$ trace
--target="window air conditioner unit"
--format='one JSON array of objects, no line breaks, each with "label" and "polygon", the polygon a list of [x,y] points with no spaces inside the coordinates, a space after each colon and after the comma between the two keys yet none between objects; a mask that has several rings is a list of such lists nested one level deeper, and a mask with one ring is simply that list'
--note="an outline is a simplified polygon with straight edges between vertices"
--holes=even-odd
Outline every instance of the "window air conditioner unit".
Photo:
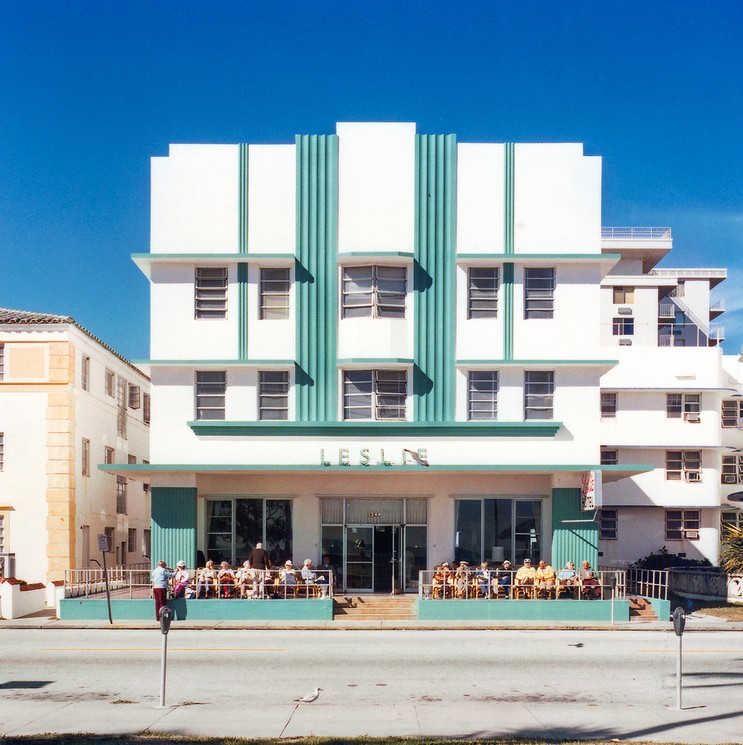
[{"label": "window air conditioner unit", "polygon": [[632,308],[630,307],[619,307],[617,310],[618,315],[632,315]]},{"label": "window air conditioner unit", "polygon": [[733,484],[737,483],[737,479],[736,475],[732,474],[724,474],[722,477],[722,483],[727,484]]},{"label": "window air conditioner unit", "polygon": [[690,471],[685,474],[685,478],[687,482],[701,482],[701,473],[698,471]]},{"label": "window air conditioner unit", "polygon": [[683,530],[684,536],[687,540],[699,540],[700,535],[698,530]]},{"label": "window air conditioner unit", "polygon": [[701,417],[699,413],[685,413],[684,416],[685,421],[693,423],[698,423],[701,421]]},{"label": "window air conditioner unit", "polygon": [[620,338],[618,342],[619,346],[631,346],[632,344],[632,340],[628,338]]}]

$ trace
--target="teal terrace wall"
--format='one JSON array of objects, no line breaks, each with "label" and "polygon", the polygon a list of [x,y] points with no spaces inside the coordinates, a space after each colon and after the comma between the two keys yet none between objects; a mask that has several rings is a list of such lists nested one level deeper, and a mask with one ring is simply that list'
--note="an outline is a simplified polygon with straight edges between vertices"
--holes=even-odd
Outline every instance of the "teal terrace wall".
[{"label": "teal terrace wall", "polygon": [[[333,601],[329,598],[277,600],[218,600],[202,599],[198,600],[170,599],[167,604],[175,611],[175,620],[204,621],[263,621],[267,620],[312,621],[330,621],[333,616]],[[106,599],[85,599],[75,598],[60,600],[60,619],[73,621],[92,620],[109,620]],[[155,622],[154,611],[154,601],[150,599],[115,599],[110,602],[113,621],[148,620]]]},{"label": "teal terrace wall", "polygon": [[[419,599],[417,605],[418,620],[427,621],[565,621],[586,622],[611,621],[612,601],[608,600],[475,600],[443,600]],[[619,622],[629,622],[629,601],[619,599],[614,601],[614,621]]]}]

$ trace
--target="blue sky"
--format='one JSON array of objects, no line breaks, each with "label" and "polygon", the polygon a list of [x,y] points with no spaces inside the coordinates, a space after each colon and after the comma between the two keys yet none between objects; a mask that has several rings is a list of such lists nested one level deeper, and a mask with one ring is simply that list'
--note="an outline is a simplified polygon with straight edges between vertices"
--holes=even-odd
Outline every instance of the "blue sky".
[{"label": "blue sky", "polygon": [[729,279],[718,288],[728,310],[720,320],[726,328],[726,351],[737,354],[743,335],[743,2],[729,1],[597,2],[341,0],[180,1],[2,0],[0,14],[0,306],[70,315],[130,359],[149,357],[148,284],[128,255],[149,250],[149,157],[165,154],[172,142],[291,142],[295,133],[331,133],[337,121],[416,121],[421,133],[456,133],[461,141],[579,141],[588,154],[603,156],[603,225],[672,226],[675,249],[663,266],[729,267]]}]

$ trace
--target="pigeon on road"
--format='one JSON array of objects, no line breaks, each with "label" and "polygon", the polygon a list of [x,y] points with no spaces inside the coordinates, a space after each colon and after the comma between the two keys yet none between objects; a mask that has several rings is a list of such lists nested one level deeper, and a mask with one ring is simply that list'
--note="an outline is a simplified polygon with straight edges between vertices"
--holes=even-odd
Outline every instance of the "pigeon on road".
[{"label": "pigeon on road", "polygon": [[324,689],[318,687],[314,689],[313,693],[309,694],[305,696],[294,700],[295,703],[309,704],[315,701],[319,697],[319,693]]}]

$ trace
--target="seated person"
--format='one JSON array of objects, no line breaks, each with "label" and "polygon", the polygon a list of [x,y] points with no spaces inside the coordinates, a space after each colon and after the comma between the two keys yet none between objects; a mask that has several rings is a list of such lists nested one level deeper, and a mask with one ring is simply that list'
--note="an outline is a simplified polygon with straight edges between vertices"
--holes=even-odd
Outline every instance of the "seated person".
[{"label": "seated person", "polygon": [[325,576],[317,574],[313,569],[311,559],[305,559],[301,571],[301,577],[306,586],[316,585],[321,586],[323,595],[327,595],[327,580]]},{"label": "seated person", "polygon": [[509,597],[512,583],[512,565],[510,561],[506,559],[498,569],[496,573],[496,580],[498,588],[498,594],[507,597]]},{"label": "seated person", "polygon": [[585,560],[581,563],[581,567],[578,571],[579,578],[583,596],[589,599],[596,599],[601,597],[601,587],[596,573],[587,560]]},{"label": "seated person", "polygon": [[534,587],[536,580],[536,569],[532,566],[531,559],[525,558],[522,565],[516,573],[514,581],[514,588],[520,597],[528,596],[532,592],[524,589],[519,590],[518,588]]},{"label": "seated person", "polygon": [[451,592],[450,587],[452,583],[452,574],[448,562],[444,562],[435,569],[433,580],[433,597],[436,599],[451,597]]},{"label": "seated person", "polygon": [[235,575],[233,571],[229,566],[228,561],[222,561],[217,575],[217,579],[220,590],[220,596],[224,598],[229,598],[231,597],[235,582]]},{"label": "seated person", "polygon": [[241,598],[250,598],[257,597],[256,589],[257,579],[257,570],[252,569],[249,560],[246,560],[241,568],[235,573],[235,586],[239,593]]},{"label": "seated person", "polygon": [[565,565],[557,574],[557,581],[560,588],[565,588],[568,593],[572,596],[573,592],[572,588],[578,584],[578,578],[574,563],[575,562],[569,561]]},{"label": "seated person", "polygon": [[197,598],[207,598],[210,594],[215,596],[216,592],[217,571],[212,560],[208,560],[205,567],[198,570],[197,575],[197,579],[196,594]]},{"label": "seated person", "polygon": [[540,560],[536,573],[536,585],[539,597],[544,599],[549,597],[551,592],[555,586],[556,580],[556,575],[552,566],[547,564],[545,560]]},{"label": "seated person", "polygon": [[453,582],[456,598],[467,598],[467,592],[469,580],[469,566],[467,561],[461,561],[458,566],[454,575]]},{"label": "seated person", "polygon": [[480,566],[476,571],[474,577],[475,581],[475,585],[482,597],[487,598],[490,596],[490,580],[491,582],[490,572],[487,562],[482,562]]},{"label": "seated person", "polygon": [[185,562],[181,560],[177,564],[177,568],[173,580],[173,597],[178,598],[185,597],[186,591],[191,581],[191,572],[186,566]]},{"label": "seated person", "polygon": [[284,586],[284,595],[286,595],[286,589],[295,587],[297,583],[296,572],[291,561],[292,560],[287,560],[284,565],[279,571],[278,578],[279,584]]}]

